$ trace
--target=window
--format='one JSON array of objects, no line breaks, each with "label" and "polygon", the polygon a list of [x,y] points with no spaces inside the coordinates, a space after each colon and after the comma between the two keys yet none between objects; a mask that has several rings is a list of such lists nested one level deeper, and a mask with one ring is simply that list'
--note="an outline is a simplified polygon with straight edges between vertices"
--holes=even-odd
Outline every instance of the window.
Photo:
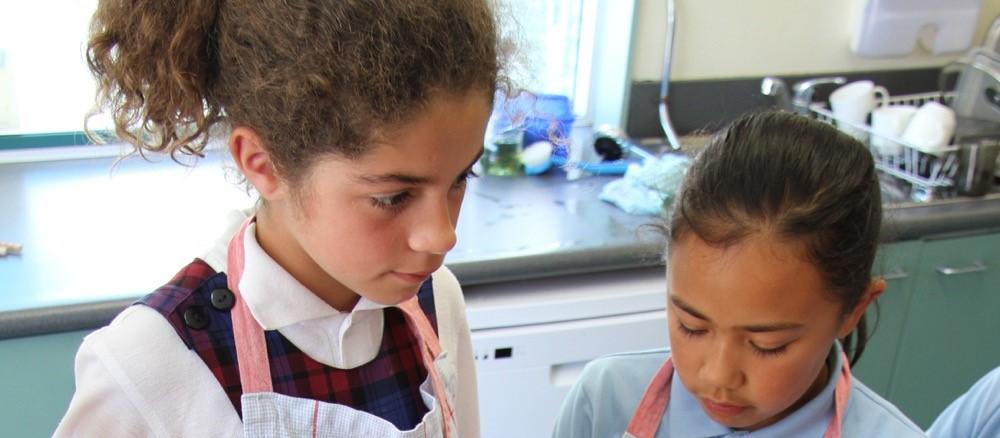
[{"label": "window", "polygon": [[[87,138],[82,134],[84,116],[92,108],[95,88],[84,58],[84,47],[89,23],[98,0],[36,0],[32,1],[0,0],[0,10],[6,19],[0,27],[0,150],[84,144]],[[571,97],[578,120],[584,123],[609,123],[621,126],[624,118],[634,1],[590,0],[504,0],[520,32],[520,53],[530,70],[514,71],[517,83],[537,93],[564,94]],[[101,129],[109,126],[106,119],[96,118],[91,128]]]},{"label": "window", "polygon": [[[90,18],[96,6],[96,0],[36,0],[32,1],[0,0],[0,8],[5,19],[0,27],[0,135],[28,139],[44,134],[82,132],[83,118],[94,102],[94,84],[84,60],[83,47]],[[0,148],[6,146],[0,139]]]},{"label": "window", "polygon": [[521,55],[525,61],[528,71],[515,71],[514,80],[532,92],[567,95],[572,99],[578,120],[584,123],[622,125],[629,81],[629,62],[635,1],[591,0],[506,0],[518,28]]}]

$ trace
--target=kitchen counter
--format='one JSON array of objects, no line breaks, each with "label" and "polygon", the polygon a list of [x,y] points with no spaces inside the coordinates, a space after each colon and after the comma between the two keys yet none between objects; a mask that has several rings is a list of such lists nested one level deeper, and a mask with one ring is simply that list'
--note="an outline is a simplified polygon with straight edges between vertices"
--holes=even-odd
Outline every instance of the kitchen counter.
[{"label": "kitchen counter", "polygon": [[[24,254],[0,258],[0,339],[100,327],[131,302],[165,282],[182,266],[203,252],[223,229],[228,211],[250,207],[252,198],[241,188],[230,165],[215,152],[192,168],[180,166],[167,159],[153,164],[132,158],[113,168],[113,159],[106,158],[0,165],[0,240],[22,244]],[[458,243],[445,262],[465,286],[525,279],[661,265],[662,236],[651,226],[657,218],[630,215],[596,198],[609,177],[587,177],[569,182],[560,170],[543,176],[518,178],[481,177],[470,181],[458,228]],[[886,240],[911,240],[930,235],[975,232],[1000,227],[1000,193],[980,198],[955,198],[928,205],[901,203],[887,204],[883,235]]]}]

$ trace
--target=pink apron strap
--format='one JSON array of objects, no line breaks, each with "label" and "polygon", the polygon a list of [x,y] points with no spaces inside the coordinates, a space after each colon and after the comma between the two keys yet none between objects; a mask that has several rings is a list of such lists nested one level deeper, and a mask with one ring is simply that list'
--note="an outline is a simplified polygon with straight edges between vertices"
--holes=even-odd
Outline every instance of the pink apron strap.
[{"label": "pink apron strap", "polygon": [[243,393],[250,393],[273,392],[269,363],[263,329],[253,317],[239,291],[239,283],[242,276],[244,265],[244,234],[249,224],[253,222],[254,217],[250,216],[241,226],[239,231],[234,235],[229,244],[227,259],[227,279],[228,287],[236,298],[236,303],[231,312],[238,366]]},{"label": "pink apron strap", "polygon": [[[234,235],[229,244],[227,259],[227,285],[236,297],[236,303],[231,311],[238,365],[243,393],[273,392],[269,363],[263,329],[253,317],[239,291],[239,284],[243,271],[245,254],[243,240],[248,225],[254,221],[254,217],[250,217],[241,226],[240,230]],[[420,307],[417,298],[414,297],[396,306],[403,311],[409,327],[418,339],[421,358],[430,378],[441,407],[443,420],[442,429],[445,438],[449,437],[449,428],[453,415],[442,380],[434,365],[434,360],[441,352],[440,343],[426,315]],[[318,401],[316,401],[313,418],[313,431],[315,436],[316,428]]]},{"label": "pink apron strap", "polygon": [[417,336],[420,346],[422,360],[430,378],[438,401],[442,410],[442,431],[445,438],[449,436],[449,429],[453,415],[442,380],[434,364],[434,359],[440,354],[441,348],[437,337],[426,315],[420,307],[417,296],[396,305],[404,314],[412,332]]},{"label": "pink apron strap", "polygon": [[672,357],[669,357],[655,375],[649,384],[635,412],[626,429],[626,433],[635,438],[651,438],[655,436],[660,423],[670,399],[671,380],[673,371]]},{"label": "pink apron strap", "polygon": [[851,375],[849,361],[846,355],[842,351],[841,358],[842,365],[835,388],[835,408],[834,415],[824,435],[824,438],[840,438],[842,435],[842,425],[851,387]]},{"label": "pink apron strap", "polygon": [[[626,429],[627,436],[638,438],[653,438],[656,433],[669,402],[670,394],[671,379],[673,372],[672,358],[668,358],[649,384],[635,412]],[[849,363],[845,353],[841,352],[841,366],[834,393],[835,401],[834,414],[824,434],[824,438],[840,438],[842,434],[842,425],[851,388],[851,375]]]}]

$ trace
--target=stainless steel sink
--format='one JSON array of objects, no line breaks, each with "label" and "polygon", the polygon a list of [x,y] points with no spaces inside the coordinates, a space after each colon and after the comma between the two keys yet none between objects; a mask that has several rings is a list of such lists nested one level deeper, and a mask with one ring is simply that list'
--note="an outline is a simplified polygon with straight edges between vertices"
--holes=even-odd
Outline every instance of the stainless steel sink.
[{"label": "stainless steel sink", "polygon": [[[883,205],[890,208],[911,207],[973,203],[985,201],[990,204],[1000,202],[1000,185],[994,185],[990,193],[981,197],[971,197],[959,195],[954,192],[935,193],[930,196],[913,196],[910,184],[893,176],[880,173],[881,188]],[[710,140],[712,136],[702,135],[686,136],[682,138],[682,147],[681,151],[674,150],[661,139],[649,139],[637,142],[647,151],[654,154],[670,153],[675,154],[685,153],[690,155],[698,151]],[[919,201],[915,199],[926,199]]]}]

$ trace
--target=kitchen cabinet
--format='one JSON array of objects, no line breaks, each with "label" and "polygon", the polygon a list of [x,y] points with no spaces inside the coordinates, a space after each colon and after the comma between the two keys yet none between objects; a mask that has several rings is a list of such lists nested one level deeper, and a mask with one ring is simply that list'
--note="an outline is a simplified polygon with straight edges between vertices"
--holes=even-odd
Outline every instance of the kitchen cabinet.
[{"label": "kitchen cabinet", "polygon": [[946,406],[989,370],[1000,365],[1000,299],[1000,233],[933,240],[925,240],[912,290],[912,297],[903,327],[889,388],[889,398],[919,425],[926,428]]},{"label": "kitchen cabinet", "polygon": [[852,371],[864,384],[884,397],[888,398],[897,356],[899,341],[902,336],[912,296],[912,292],[923,242],[916,240],[881,245],[873,269],[873,275],[883,277],[886,282],[885,292],[876,300],[877,305],[869,308],[867,317],[870,336],[860,360]]},{"label": "kitchen cabinet", "polygon": [[12,437],[36,437],[51,436],[67,408],[74,391],[74,360],[75,354],[88,330],[4,340],[0,341],[0,424],[3,428],[0,435]]}]

